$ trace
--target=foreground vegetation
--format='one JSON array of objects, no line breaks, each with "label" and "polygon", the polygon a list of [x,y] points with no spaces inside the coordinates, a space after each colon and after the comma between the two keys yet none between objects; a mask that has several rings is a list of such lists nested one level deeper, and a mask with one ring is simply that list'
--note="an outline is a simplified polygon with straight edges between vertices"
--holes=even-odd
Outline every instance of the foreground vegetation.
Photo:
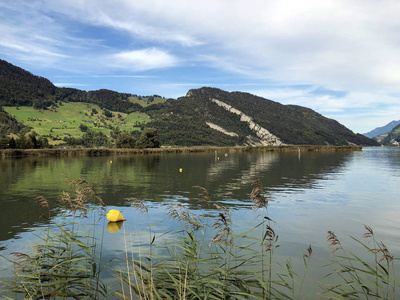
[{"label": "foreground vegetation", "polygon": [[[140,252],[134,252],[127,247],[123,264],[118,266],[110,264],[102,258],[102,234],[96,234],[96,226],[104,217],[102,202],[86,181],[81,179],[70,182],[71,190],[63,193],[59,198],[57,212],[62,215],[60,222],[52,223],[52,212],[48,211],[49,201],[41,197],[36,198],[43,209],[43,215],[49,223],[30,253],[14,252],[14,276],[2,282],[5,299],[94,299],[119,297],[123,299],[302,299],[305,288],[304,284],[313,262],[314,255],[311,246],[303,250],[301,268],[295,268],[290,258],[280,262],[276,255],[279,248],[278,227],[268,215],[268,205],[271,200],[264,191],[263,185],[257,178],[253,178],[253,188],[250,194],[255,219],[259,221],[252,229],[235,233],[230,209],[216,204],[205,188],[195,187],[200,191],[198,201],[204,208],[204,214],[197,215],[182,204],[170,204],[166,206],[167,217],[181,226],[175,231],[156,236],[151,219],[151,209],[138,199],[128,199],[137,212],[138,222],[147,223],[147,243],[139,236]],[[328,232],[327,241],[332,250],[332,256],[323,268],[327,275],[316,283],[321,291],[314,297],[334,299],[396,299],[399,293],[395,262],[399,260],[391,254],[385,244],[376,240],[372,229],[365,225],[364,242],[353,237],[354,242],[365,249],[365,253],[354,253],[346,248],[333,232]],[[120,290],[111,291],[101,282],[100,275],[105,268],[111,269],[114,275],[121,283]]]}]

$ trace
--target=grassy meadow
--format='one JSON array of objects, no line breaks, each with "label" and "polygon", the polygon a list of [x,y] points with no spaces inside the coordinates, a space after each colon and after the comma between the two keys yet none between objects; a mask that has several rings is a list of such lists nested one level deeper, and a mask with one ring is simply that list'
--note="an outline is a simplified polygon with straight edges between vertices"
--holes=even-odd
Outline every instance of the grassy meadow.
[{"label": "grassy meadow", "polygon": [[[140,130],[140,125],[149,121],[150,119],[148,115],[138,112],[134,112],[129,114],[111,111],[113,117],[106,117],[102,109],[97,105],[89,103],[75,102],[73,103],[63,103],[57,107],[51,107],[47,110],[36,110],[31,107],[3,107],[7,112],[15,117],[18,121],[22,121],[26,125],[32,127],[34,131],[40,135],[45,136],[63,138],[64,136],[81,137],[83,134],[79,127],[82,124],[86,125],[89,130],[100,131],[106,135],[110,134],[111,128],[118,128],[123,131]],[[60,141],[50,141],[50,144],[55,144]]]},{"label": "grassy meadow", "polygon": [[146,107],[152,104],[157,104],[162,103],[166,101],[166,99],[159,97],[153,97],[153,101],[149,101],[149,98],[151,97],[144,97],[132,96],[128,98],[130,102],[138,104],[142,106],[142,107]]}]

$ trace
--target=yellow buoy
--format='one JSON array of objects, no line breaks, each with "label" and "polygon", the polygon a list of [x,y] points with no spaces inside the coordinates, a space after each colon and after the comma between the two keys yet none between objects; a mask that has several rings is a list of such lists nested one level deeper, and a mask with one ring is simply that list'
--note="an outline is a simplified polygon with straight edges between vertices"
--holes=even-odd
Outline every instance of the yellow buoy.
[{"label": "yellow buoy", "polygon": [[108,221],[112,222],[125,221],[125,220],[119,210],[111,209],[107,214],[106,216],[108,220]]},{"label": "yellow buoy", "polygon": [[112,160],[110,160],[110,164],[112,164]]},{"label": "yellow buoy", "polygon": [[119,221],[117,222],[109,222],[107,225],[107,230],[111,233],[112,233],[116,232],[120,230],[124,221]]},{"label": "yellow buoy", "polygon": [[182,172],[184,170],[181,168],[180,167],[179,172]]}]

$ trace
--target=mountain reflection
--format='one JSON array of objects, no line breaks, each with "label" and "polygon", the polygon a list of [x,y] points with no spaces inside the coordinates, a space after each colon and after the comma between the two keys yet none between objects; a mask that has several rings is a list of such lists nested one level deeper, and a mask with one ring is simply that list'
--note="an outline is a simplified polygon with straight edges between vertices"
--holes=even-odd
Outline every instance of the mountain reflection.
[{"label": "mountain reflection", "polygon": [[41,224],[40,216],[43,212],[34,198],[40,195],[44,197],[56,206],[57,195],[68,189],[68,182],[65,178],[75,179],[84,178],[93,186],[106,205],[119,206],[128,206],[129,202],[126,198],[137,198],[153,205],[175,202],[185,203],[192,209],[200,209],[198,202],[198,190],[192,186],[201,186],[207,189],[213,202],[223,203],[230,208],[239,209],[243,204],[250,201],[248,196],[252,188],[251,183],[253,176],[258,177],[263,183],[267,192],[272,193],[278,191],[290,193],[294,190],[308,189],[318,187],[318,182],[331,174],[339,174],[353,156],[354,152],[322,153],[304,153],[299,160],[298,153],[261,152],[263,153],[218,153],[218,158],[213,154],[202,153],[194,154],[98,157],[0,159],[1,178],[0,176],[0,210],[2,214],[0,221],[0,241],[16,238],[21,232],[26,231],[32,226]]}]

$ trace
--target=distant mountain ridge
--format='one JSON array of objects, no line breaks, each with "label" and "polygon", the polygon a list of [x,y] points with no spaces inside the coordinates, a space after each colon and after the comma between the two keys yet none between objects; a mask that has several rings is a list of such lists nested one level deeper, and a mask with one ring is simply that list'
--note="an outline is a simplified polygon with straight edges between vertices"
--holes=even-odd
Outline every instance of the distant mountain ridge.
[{"label": "distant mountain ridge", "polygon": [[393,121],[392,121],[384,126],[380,127],[378,127],[368,132],[363,134],[364,135],[370,138],[372,138],[376,137],[380,135],[389,133],[393,128],[400,124],[400,120],[395,121],[394,119]]},{"label": "distant mountain ridge", "polygon": [[88,92],[71,88],[59,88],[52,84],[48,79],[34,75],[27,71],[11,64],[4,60],[0,60],[0,106],[32,106],[38,109],[46,109],[58,101],[79,102],[84,102],[97,104],[102,108],[115,111],[126,112],[138,110],[142,107],[137,104],[130,102],[128,98],[131,94],[121,93],[105,89]]},{"label": "distant mountain ridge", "polygon": [[60,102],[83,102],[97,104],[103,109],[126,113],[138,111],[147,114],[152,120],[143,126],[157,128],[162,145],[190,146],[201,145],[227,146],[242,145],[278,145],[282,144],[341,145],[380,145],[375,141],[362,135],[354,133],[333,119],[329,119],[308,108],[294,105],[286,105],[247,93],[239,92],[228,92],[215,88],[206,87],[190,90],[186,96],[176,99],[169,99],[163,103],[151,104],[145,108],[129,100],[130,94],[116,92],[111,90],[85,91],[67,88],[58,88],[45,78],[34,75],[3,60],[0,60],[0,106],[32,106],[36,109],[46,109],[51,106],[55,106]]}]

